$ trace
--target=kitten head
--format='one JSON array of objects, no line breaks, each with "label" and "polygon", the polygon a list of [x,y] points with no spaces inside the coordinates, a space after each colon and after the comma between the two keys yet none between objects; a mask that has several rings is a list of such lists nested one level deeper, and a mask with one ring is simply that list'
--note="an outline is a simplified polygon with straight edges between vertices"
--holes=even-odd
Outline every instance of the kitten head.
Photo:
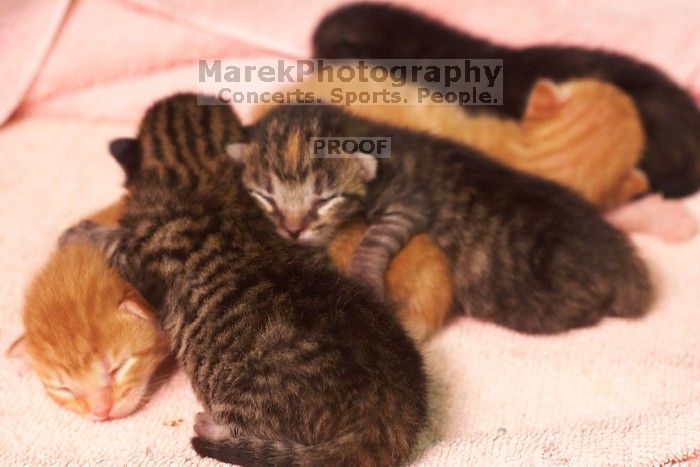
[{"label": "kitten head", "polygon": [[583,167],[585,163],[594,164],[590,172],[585,175],[587,179],[583,195],[598,206],[612,206],[648,190],[648,183],[642,173],[635,169],[641,157],[645,141],[643,125],[634,101],[624,92],[612,84],[596,79],[577,79],[558,84],[546,79],[540,79],[533,86],[523,119],[523,127],[526,131],[531,147],[545,148],[544,155],[556,152],[558,161],[567,162],[560,170],[571,170],[575,167]]},{"label": "kitten head", "polygon": [[[590,137],[594,132],[596,136],[610,135],[610,127],[631,131],[634,139],[643,139],[643,131],[640,118],[634,101],[623,91],[610,83],[596,79],[579,79],[556,83],[548,79],[539,79],[535,83],[529,96],[523,120],[525,124],[535,125],[560,124],[565,123],[574,128],[586,130],[586,135]],[[639,149],[640,144],[635,144],[634,148]]]},{"label": "kitten head", "polygon": [[231,107],[222,105],[212,96],[189,94],[173,94],[156,102],[145,112],[136,138],[116,138],[109,143],[109,151],[124,171],[126,176],[125,187],[132,189],[140,183],[151,185],[162,181],[171,186],[178,181],[187,184],[196,183],[197,178],[204,178],[213,173],[219,175],[222,167],[231,166],[225,155],[225,145],[231,142],[243,141],[246,137],[244,128]]},{"label": "kitten head", "polygon": [[293,109],[282,106],[264,117],[251,131],[251,139],[249,143],[229,145],[227,150],[230,156],[244,166],[242,181],[246,188],[272,221],[281,236],[307,245],[322,245],[329,241],[339,226],[359,211],[367,192],[367,183],[375,177],[377,169],[377,160],[369,155],[344,153],[341,157],[327,158],[314,156],[311,137],[329,133],[320,131],[326,123],[314,109]]},{"label": "kitten head", "polygon": [[30,362],[37,372],[49,396],[62,406],[92,420],[104,420],[126,416],[138,408],[155,370],[168,353],[167,341],[155,323],[153,313],[144,300],[113,271],[107,266],[103,257],[91,246],[75,246],[62,249],[54,253],[44,269],[39,273],[27,291],[24,313],[25,336],[22,343]]}]

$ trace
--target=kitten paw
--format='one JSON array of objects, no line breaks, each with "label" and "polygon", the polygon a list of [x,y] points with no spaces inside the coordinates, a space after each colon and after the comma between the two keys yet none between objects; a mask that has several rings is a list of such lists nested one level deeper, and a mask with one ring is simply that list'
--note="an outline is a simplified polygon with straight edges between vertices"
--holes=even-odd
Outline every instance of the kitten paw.
[{"label": "kitten paw", "polygon": [[58,240],[58,246],[62,248],[69,245],[83,244],[92,242],[92,231],[99,226],[93,222],[88,220],[84,220],[65,230],[60,236]]},{"label": "kitten paw", "polygon": [[696,222],[685,206],[682,201],[666,199],[655,193],[612,210],[605,214],[606,220],[614,226],[629,233],[645,233],[656,236],[667,242],[673,243],[687,240],[696,234]]},{"label": "kitten paw", "polygon": [[194,430],[197,436],[213,441],[219,441],[227,439],[231,437],[231,433],[228,427],[216,423],[211,415],[207,412],[200,412],[196,414],[195,419]]},{"label": "kitten paw", "polygon": [[378,297],[383,301],[385,297],[385,292],[384,275],[380,272],[371,272],[365,264],[357,261],[352,261],[346,270],[346,274],[369,287],[375,294]]}]

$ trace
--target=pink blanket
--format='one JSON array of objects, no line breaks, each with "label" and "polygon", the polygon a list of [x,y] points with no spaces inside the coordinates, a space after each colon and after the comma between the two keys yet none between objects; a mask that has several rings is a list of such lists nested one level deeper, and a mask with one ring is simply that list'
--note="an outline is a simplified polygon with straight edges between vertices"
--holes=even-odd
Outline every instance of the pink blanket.
[{"label": "pink blanket", "polygon": [[[118,197],[122,174],[106,153],[106,142],[113,137],[133,133],[136,121],[150,101],[175,91],[196,89],[193,61],[199,58],[307,56],[310,31],[321,14],[339,2],[328,0],[307,5],[292,1],[229,3],[143,0],[58,2],[13,0],[2,4],[0,18],[0,65],[13,73],[0,74],[0,120],[15,113],[0,131],[0,219],[4,219],[0,235],[0,315],[6,324],[0,330],[0,348],[4,350],[21,331],[20,312],[25,284],[46,258],[59,232],[74,220]],[[595,327],[550,337],[524,336],[464,317],[455,318],[426,346],[428,368],[433,380],[431,420],[415,465],[647,465],[691,461],[700,455],[700,297],[700,238],[674,246],[640,235],[635,241],[651,266],[658,286],[658,300],[649,315],[637,321],[607,320]],[[144,409],[125,419],[104,423],[87,422],[51,403],[26,363],[8,358],[0,367],[0,449],[3,465],[88,464],[131,465],[216,464],[198,459],[189,446],[193,416],[199,408],[182,373],[176,374]],[[582,5],[542,0],[531,2],[470,0],[468,7],[442,1],[428,7],[432,14],[467,29],[511,43],[562,41],[617,48],[657,64],[697,93],[700,89],[700,39],[700,11],[681,1],[651,2],[591,0]],[[696,219],[700,217],[700,194],[685,200]]]}]

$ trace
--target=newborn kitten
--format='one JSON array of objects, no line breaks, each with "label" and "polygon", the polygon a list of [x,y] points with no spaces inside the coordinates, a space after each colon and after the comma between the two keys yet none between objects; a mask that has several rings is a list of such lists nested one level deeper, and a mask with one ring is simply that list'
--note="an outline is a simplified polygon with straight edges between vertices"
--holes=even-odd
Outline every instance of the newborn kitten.
[{"label": "newborn kitten", "polygon": [[206,413],[197,415],[193,447],[199,454],[239,465],[397,465],[407,459],[426,418],[425,381],[420,354],[387,308],[364,289],[304,249],[279,238],[268,221],[240,184],[240,171],[224,151],[227,142],[242,140],[240,125],[229,107],[198,105],[196,95],[179,95],[157,102],[145,115],[139,133],[140,165],[127,184],[132,195],[119,229],[83,224],[65,233],[61,242],[69,244],[88,241],[111,253],[111,261],[149,300]]},{"label": "newborn kitten", "polygon": [[[54,252],[27,290],[23,316],[25,331],[22,342],[31,364],[37,372],[49,396],[62,406],[92,420],[103,420],[124,417],[138,408],[158,365],[168,354],[167,342],[154,321],[152,310],[139,294],[114,271],[107,266],[104,256],[91,245],[63,247]],[[105,220],[107,212],[96,215],[99,220]]]},{"label": "newborn kitten", "polygon": [[640,114],[646,137],[645,150],[639,167],[649,176],[652,191],[661,191],[665,196],[679,197],[694,193],[700,186],[700,111],[690,95],[653,66],[624,55],[579,47],[543,46],[516,48],[499,45],[449,26],[405,8],[385,4],[359,3],[341,7],[327,15],[319,24],[313,36],[314,57],[326,59],[364,59],[373,60],[408,59],[502,59],[505,73],[503,105],[483,107],[465,106],[464,110],[487,110],[513,118],[520,118],[525,110],[528,95],[538,78],[548,78],[558,82],[581,78],[593,77],[610,82],[631,96]]},{"label": "newborn kitten", "polygon": [[[383,297],[383,277],[389,261],[411,237],[421,232],[429,233],[451,261],[456,302],[469,313],[528,333],[560,332],[573,327],[592,324],[604,316],[640,316],[651,302],[651,286],[646,268],[624,235],[604,222],[592,206],[558,185],[510,170],[484,158],[468,148],[442,140],[353,118],[333,106],[278,106],[250,129],[251,141],[248,145],[229,145],[229,154],[245,165],[243,182],[277,227],[279,234],[306,244],[325,244],[345,220],[363,211],[371,222],[349,266],[350,273],[368,282]],[[352,153],[343,158],[313,158],[311,137],[391,137],[391,157],[385,160]]]},{"label": "newborn kitten", "polygon": [[[644,134],[641,121],[633,101],[615,86],[596,79],[579,79],[559,84],[540,78],[531,90],[523,119],[518,121],[484,113],[469,113],[454,105],[433,105],[420,101],[418,86],[407,84],[389,90],[401,100],[412,104],[375,105],[359,104],[342,106],[346,112],[376,122],[432,134],[475,148],[506,165],[569,187],[588,201],[601,208],[608,208],[622,203],[646,191],[648,187],[646,176],[636,168],[644,148]],[[329,102],[335,102],[340,83],[312,78],[291,87]],[[385,83],[373,80],[342,82],[342,91],[372,95],[388,87]],[[272,107],[261,104],[253,113],[256,120]]]}]

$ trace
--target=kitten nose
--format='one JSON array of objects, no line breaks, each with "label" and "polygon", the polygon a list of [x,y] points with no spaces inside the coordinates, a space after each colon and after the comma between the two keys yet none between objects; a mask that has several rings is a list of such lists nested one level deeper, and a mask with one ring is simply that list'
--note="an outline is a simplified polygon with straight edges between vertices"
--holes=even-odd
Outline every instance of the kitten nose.
[{"label": "kitten nose", "polygon": [[299,236],[303,229],[292,229],[285,227],[285,231],[288,233],[291,238],[296,240]]},{"label": "kitten nose", "polygon": [[111,389],[109,388],[101,388],[95,390],[87,395],[85,398],[88,408],[88,412],[101,420],[107,419],[109,417],[109,413],[112,406]]},{"label": "kitten nose", "polygon": [[291,238],[296,240],[306,227],[306,222],[303,216],[297,215],[287,215],[283,222],[282,226],[287,233]]},{"label": "kitten nose", "polygon": [[90,408],[90,413],[98,418],[102,420],[109,418],[109,413],[111,408],[111,404],[112,403],[108,404]]}]

